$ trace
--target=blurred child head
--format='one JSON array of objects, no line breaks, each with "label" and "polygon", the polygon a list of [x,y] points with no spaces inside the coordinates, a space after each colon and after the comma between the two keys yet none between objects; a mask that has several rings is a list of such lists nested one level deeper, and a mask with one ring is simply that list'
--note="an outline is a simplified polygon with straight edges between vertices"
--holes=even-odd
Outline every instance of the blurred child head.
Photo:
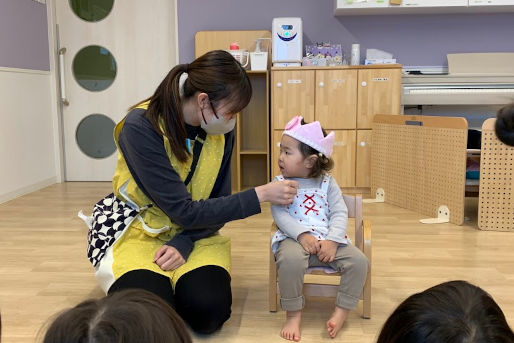
[{"label": "blurred child head", "polygon": [[334,133],[332,132],[327,135],[318,121],[311,123],[306,123],[301,116],[296,116],[287,124],[283,133],[280,145],[279,166],[281,172],[284,177],[290,177],[313,178],[329,172],[333,166],[333,161],[330,157],[332,152],[334,141]]},{"label": "blurred child head", "polygon": [[149,343],[160,343],[165,342],[188,343],[192,341],[183,321],[167,303],[152,293],[139,289],[128,289],[108,295],[104,298],[86,300],[72,308],[64,311],[58,315],[48,328],[44,337],[43,343],[104,343],[111,342],[138,343],[142,342]]},{"label": "blurred child head", "polygon": [[390,316],[385,323],[379,336],[377,343],[486,343],[514,342],[514,334],[507,323],[504,315],[500,308],[490,295],[480,288],[465,281],[450,281],[432,287],[420,293],[412,295],[402,302]]},{"label": "blurred child head", "polygon": [[505,144],[510,146],[514,146],[514,103],[508,105],[503,107],[498,111],[495,126],[495,131],[497,138]]}]

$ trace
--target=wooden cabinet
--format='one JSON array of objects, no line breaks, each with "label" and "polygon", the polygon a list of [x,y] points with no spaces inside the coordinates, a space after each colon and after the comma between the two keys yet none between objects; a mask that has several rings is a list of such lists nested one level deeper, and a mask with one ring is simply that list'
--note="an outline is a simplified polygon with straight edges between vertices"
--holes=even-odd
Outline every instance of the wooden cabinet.
[{"label": "wooden cabinet", "polygon": [[269,71],[246,71],[251,81],[253,91],[251,100],[247,107],[237,116],[236,135],[236,142],[232,160],[232,191],[238,191],[257,186],[267,183],[270,177],[269,172],[269,126],[268,95]]},{"label": "wooden cabinet", "polygon": [[357,82],[358,74],[357,70],[318,70],[316,73],[315,106],[316,120],[320,121],[324,129],[353,129],[356,127],[357,95]]},{"label": "wooden cabinet", "polygon": [[371,168],[371,138],[372,130],[356,130],[356,172],[355,187],[370,187],[371,181],[371,176],[370,172]]},{"label": "wooden cabinet", "polygon": [[331,173],[338,183],[340,187],[354,187],[356,174],[355,165],[356,156],[355,155],[356,151],[355,150],[356,134],[355,130],[333,130],[335,134],[334,146],[332,156],[331,156],[334,161],[334,168]]},{"label": "wooden cabinet", "polygon": [[[231,175],[232,191],[234,192],[264,184],[270,179],[269,171],[270,167],[269,150],[270,134],[269,117],[269,71],[256,71],[246,70],[252,85],[253,93],[249,104],[237,117],[235,147],[233,151],[231,163]],[[232,42],[239,42],[240,48],[250,51],[254,51],[256,39],[264,37],[271,37],[271,32],[266,30],[244,30],[242,31],[198,31],[195,36],[195,57],[198,57],[211,50],[228,49]],[[284,106],[291,105],[285,102]]]},{"label": "wooden cabinet", "polygon": [[323,67],[313,68],[272,68],[271,109],[272,144],[273,148],[271,153],[272,177],[279,174],[278,166],[279,144],[285,124],[296,115],[301,115],[308,123],[318,119],[324,129],[335,133],[335,143],[332,157],[335,164],[332,173],[340,186],[346,188],[370,188],[371,128],[374,114],[400,114],[401,78],[401,65],[373,65],[367,66]]},{"label": "wooden cabinet", "polygon": [[273,97],[273,113],[275,126],[283,128],[292,117],[296,115],[300,115],[304,117],[306,121],[314,121],[314,100],[315,92],[314,88],[315,72],[312,70],[305,71],[297,70],[286,70],[272,73]]},{"label": "wooden cabinet", "polygon": [[283,130],[273,130],[272,135],[272,144],[271,159],[271,163],[272,177],[274,177],[280,174],[280,171],[278,165],[278,160],[280,152],[280,143]]},{"label": "wooden cabinet", "polygon": [[372,121],[375,114],[400,114],[401,74],[401,69],[363,69],[359,70],[358,85],[358,92],[357,128],[362,129],[371,129],[372,125]]}]

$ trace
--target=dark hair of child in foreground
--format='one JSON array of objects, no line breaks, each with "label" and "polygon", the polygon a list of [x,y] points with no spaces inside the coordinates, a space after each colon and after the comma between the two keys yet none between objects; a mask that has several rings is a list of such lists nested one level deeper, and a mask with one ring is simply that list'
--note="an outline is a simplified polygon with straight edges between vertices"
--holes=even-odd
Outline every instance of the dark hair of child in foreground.
[{"label": "dark hair of child in foreground", "polygon": [[501,309],[489,294],[480,288],[465,281],[451,281],[437,285],[417,294],[412,295],[402,302],[390,316],[385,323],[379,336],[377,343],[510,343],[514,342],[514,333],[510,328]]},{"label": "dark hair of child in foreground", "polygon": [[167,303],[152,293],[139,289],[129,289],[114,293],[103,298],[85,300],[74,307],[61,312],[49,326],[45,334],[43,343],[107,343],[113,342],[136,343],[161,343],[165,342],[180,343],[188,343],[193,342],[183,321]]}]

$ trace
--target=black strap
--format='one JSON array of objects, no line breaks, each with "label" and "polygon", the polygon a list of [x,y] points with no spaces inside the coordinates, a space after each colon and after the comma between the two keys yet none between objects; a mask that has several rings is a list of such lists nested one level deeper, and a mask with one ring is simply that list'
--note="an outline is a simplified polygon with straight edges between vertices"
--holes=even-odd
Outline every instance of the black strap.
[{"label": "black strap", "polygon": [[190,170],[184,182],[186,186],[188,185],[192,178],[194,174],[203,146],[203,144],[206,138],[207,134],[204,130],[200,130],[197,136],[196,135],[193,151],[193,160],[191,164]]}]

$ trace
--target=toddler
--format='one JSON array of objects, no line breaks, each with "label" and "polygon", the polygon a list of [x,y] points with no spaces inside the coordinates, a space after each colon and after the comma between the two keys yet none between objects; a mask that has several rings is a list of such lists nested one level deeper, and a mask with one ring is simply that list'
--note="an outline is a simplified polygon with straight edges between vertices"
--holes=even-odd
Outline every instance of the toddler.
[{"label": "toddler", "polygon": [[334,133],[326,134],[318,121],[306,124],[301,116],[296,116],[286,126],[282,136],[278,163],[281,173],[275,180],[291,179],[298,182],[299,188],[293,204],[283,206],[275,205],[271,207],[273,218],[279,229],[274,235],[271,243],[278,272],[281,308],[287,312],[286,321],[280,334],[285,340],[300,341],[301,312],[305,302],[302,293],[304,275],[308,267],[328,267],[343,273],[340,283],[333,313],[326,323],[326,328],[331,338],[335,337],[343,325],[349,311],[356,308],[365,282],[368,268],[368,260],[362,252],[351,244],[346,235],[348,212],[339,187],[335,179],[328,174],[333,165],[331,157],[334,141]]}]

